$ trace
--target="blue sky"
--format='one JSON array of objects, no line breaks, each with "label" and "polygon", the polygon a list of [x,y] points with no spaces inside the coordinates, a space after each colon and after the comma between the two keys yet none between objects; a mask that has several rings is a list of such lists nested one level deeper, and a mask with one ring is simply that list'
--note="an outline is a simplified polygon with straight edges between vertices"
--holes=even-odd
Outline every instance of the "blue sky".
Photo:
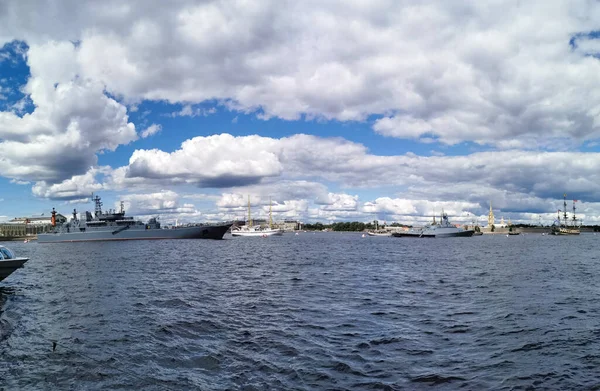
[{"label": "blue sky", "polygon": [[66,1],[30,4],[9,0],[0,25],[0,220],[49,212],[53,207],[64,214],[91,209],[90,194],[100,194],[107,209],[124,200],[128,213],[144,219],[157,215],[164,221],[218,221],[244,217],[249,195],[255,217],[265,216],[271,198],[275,218],[315,222],[380,220],[419,224],[444,208],[455,222],[485,221],[491,200],[497,217],[518,222],[551,222],[564,195],[579,200],[578,212],[585,223],[596,224],[600,215],[599,141],[600,135],[600,42],[596,15],[600,12],[598,4],[557,1],[487,3],[430,1],[410,3],[379,1],[284,2],[180,1],[175,4],[108,1],[81,4],[76,10]]}]

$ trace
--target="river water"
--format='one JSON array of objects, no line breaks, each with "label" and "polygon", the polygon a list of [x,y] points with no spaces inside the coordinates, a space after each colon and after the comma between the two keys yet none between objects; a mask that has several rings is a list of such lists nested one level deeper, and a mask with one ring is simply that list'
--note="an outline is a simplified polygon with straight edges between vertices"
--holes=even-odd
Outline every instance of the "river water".
[{"label": "river water", "polygon": [[589,389],[599,386],[600,348],[600,252],[600,236],[556,237],[528,234],[517,236],[490,235],[470,238],[426,239],[366,237],[356,233],[300,233],[268,238],[230,238],[221,241],[187,240],[56,244],[8,243],[18,254],[31,260],[0,285],[0,390],[282,390],[557,389]]}]

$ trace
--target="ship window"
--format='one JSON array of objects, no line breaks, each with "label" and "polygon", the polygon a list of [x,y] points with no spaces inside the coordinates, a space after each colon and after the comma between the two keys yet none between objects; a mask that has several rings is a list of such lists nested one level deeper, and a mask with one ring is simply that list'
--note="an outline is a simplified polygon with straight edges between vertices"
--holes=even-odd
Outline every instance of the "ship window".
[{"label": "ship window", "polygon": [[13,257],[12,253],[6,248],[2,247],[1,249],[0,247],[0,251],[2,254],[3,259],[12,259]]}]

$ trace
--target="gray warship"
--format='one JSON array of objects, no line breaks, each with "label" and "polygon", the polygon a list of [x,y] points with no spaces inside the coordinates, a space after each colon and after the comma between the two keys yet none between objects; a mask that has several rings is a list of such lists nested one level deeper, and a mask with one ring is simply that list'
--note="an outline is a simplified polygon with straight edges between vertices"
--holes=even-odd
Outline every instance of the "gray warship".
[{"label": "gray warship", "polygon": [[51,221],[54,228],[51,232],[38,234],[38,243],[97,241],[150,240],[167,239],[222,239],[233,223],[209,224],[198,224],[166,228],[161,227],[156,218],[151,218],[146,224],[131,217],[126,217],[122,201],[119,213],[110,209],[103,213],[101,199],[97,195],[92,199],[95,203],[95,211],[93,217],[90,212],[85,211],[85,219],[78,219],[76,210],[74,210],[72,219],[68,223],[56,225],[56,212],[53,207]]}]

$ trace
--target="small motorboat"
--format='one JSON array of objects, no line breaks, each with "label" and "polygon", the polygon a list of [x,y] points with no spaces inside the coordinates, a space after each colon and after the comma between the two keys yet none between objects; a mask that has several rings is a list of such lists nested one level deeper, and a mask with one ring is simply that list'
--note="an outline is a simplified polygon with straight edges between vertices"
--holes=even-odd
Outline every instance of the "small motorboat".
[{"label": "small motorboat", "polygon": [[22,258],[16,257],[14,253],[11,250],[4,246],[0,246],[0,281],[2,281],[16,270],[22,267],[28,260],[28,258]]}]

